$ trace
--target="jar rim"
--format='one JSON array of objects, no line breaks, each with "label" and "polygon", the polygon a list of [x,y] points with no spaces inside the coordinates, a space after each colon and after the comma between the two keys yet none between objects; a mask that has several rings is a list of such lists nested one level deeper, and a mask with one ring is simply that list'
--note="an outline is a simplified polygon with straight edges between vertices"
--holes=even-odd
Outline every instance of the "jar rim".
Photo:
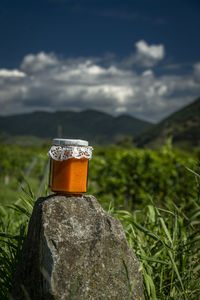
[{"label": "jar rim", "polygon": [[58,138],[54,138],[52,142],[54,146],[55,145],[62,146],[62,145],[73,146],[88,146],[88,141],[84,140],[76,139],[66,139]]}]

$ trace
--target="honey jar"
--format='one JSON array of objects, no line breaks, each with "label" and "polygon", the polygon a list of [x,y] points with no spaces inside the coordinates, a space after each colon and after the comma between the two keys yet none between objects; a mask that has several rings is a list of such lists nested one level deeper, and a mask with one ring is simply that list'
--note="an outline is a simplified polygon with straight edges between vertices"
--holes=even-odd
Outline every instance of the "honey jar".
[{"label": "honey jar", "polygon": [[81,194],[87,191],[88,162],[92,157],[92,152],[93,148],[90,146],[88,146],[88,141],[83,140],[65,139],[57,139],[53,139],[53,145],[50,149],[48,153],[50,160],[49,186],[53,192],[68,194]]}]

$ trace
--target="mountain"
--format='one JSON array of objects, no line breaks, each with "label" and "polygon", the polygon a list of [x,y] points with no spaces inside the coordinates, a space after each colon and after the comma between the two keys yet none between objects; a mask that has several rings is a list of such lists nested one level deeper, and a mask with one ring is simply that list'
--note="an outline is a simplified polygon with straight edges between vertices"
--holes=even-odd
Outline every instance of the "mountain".
[{"label": "mountain", "polygon": [[194,102],[180,110],[176,112],[156,125],[155,125],[148,129],[143,133],[135,138],[135,141],[138,147],[153,147],[162,145],[168,137],[172,137],[173,144],[177,146],[184,147],[193,147],[200,146],[200,97],[194,101]]},{"label": "mountain", "polygon": [[133,136],[141,132],[152,124],[127,115],[123,115],[116,117],[114,117],[106,113],[93,110],[86,110],[81,112],[75,112],[69,111],[49,113],[51,112],[37,112],[26,114],[7,116],[0,116],[0,132],[13,136],[33,136],[45,139],[51,139],[55,137],[88,139],[90,141],[96,144],[109,144],[114,143],[128,136]]}]

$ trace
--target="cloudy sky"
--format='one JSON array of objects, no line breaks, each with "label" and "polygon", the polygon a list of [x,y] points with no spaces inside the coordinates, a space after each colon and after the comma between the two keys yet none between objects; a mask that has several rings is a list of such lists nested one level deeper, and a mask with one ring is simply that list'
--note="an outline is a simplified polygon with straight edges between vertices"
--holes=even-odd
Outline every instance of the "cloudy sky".
[{"label": "cloudy sky", "polygon": [[6,115],[43,110],[47,111],[95,109],[116,115],[121,114],[129,114],[139,118],[155,122],[159,121],[173,112],[190,103],[200,95],[200,1],[196,0],[97,0],[33,0],[27,1],[1,0],[0,9],[0,115]]}]

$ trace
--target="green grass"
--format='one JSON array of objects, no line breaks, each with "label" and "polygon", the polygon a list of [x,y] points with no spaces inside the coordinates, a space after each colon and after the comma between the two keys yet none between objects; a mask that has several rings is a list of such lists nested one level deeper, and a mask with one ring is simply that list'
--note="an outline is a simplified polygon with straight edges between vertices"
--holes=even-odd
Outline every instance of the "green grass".
[{"label": "green grass", "polygon": [[[119,218],[123,226],[127,236],[128,241],[140,262],[144,281],[144,290],[146,299],[197,299],[200,294],[200,286],[199,282],[200,270],[200,253],[199,248],[200,234],[199,230],[200,220],[200,206],[194,201],[191,205],[191,211],[189,215],[184,211],[184,208],[177,208],[175,204],[172,210],[160,209],[151,204],[147,205],[143,209],[132,212],[121,210],[116,210],[110,206],[109,213],[115,217]],[[13,205],[15,212],[13,210],[9,218],[9,213],[1,225],[0,269],[0,291],[1,289],[0,299],[8,299],[8,295],[12,285],[12,281],[16,264],[19,258],[26,230],[27,222],[30,216],[35,199],[34,195],[30,191],[25,193],[19,202]]]},{"label": "green grass", "polygon": [[16,199],[16,191],[17,187],[12,185],[13,184],[6,185],[2,182],[0,182],[0,195],[1,203],[5,203],[9,202],[13,203]]},{"label": "green grass", "polygon": [[[145,151],[134,149],[126,150],[118,148],[109,149],[103,148],[95,151],[93,159],[90,164],[89,189],[88,193],[94,194],[108,212],[113,216],[119,218],[124,228],[128,242],[139,260],[143,276],[145,299],[182,299],[195,300],[200,298],[200,183],[198,157],[172,149],[168,145],[158,151]],[[31,189],[25,180],[25,189],[15,193],[16,197],[14,201],[14,189],[8,186],[1,186],[5,191],[4,204],[0,206],[0,299],[9,299],[9,293],[12,287],[12,282],[15,270],[22,248],[23,243],[27,230],[27,226],[40,185],[44,178],[46,163],[45,156],[40,155],[44,160],[38,160],[28,179]],[[47,177],[46,184],[42,188],[42,195],[47,195]],[[27,164],[28,169],[35,154],[34,150]]]},{"label": "green grass", "polygon": [[197,299],[200,294],[199,268],[200,258],[199,244],[200,238],[199,226],[200,222],[198,216],[200,213],[200,209],[199,205],[191,214],[190,217],[186,217],[183,211],[174,207],[174,211],[168,210],[161,210],[152,205],[148,205],[143,210],[139,210],[132,213],[125,211],[118,211],[114,212],[114,216],[118,217],[121,221],[127,235],[128,240],[136,255],[140,260],[142,268],[146,299]]}]

